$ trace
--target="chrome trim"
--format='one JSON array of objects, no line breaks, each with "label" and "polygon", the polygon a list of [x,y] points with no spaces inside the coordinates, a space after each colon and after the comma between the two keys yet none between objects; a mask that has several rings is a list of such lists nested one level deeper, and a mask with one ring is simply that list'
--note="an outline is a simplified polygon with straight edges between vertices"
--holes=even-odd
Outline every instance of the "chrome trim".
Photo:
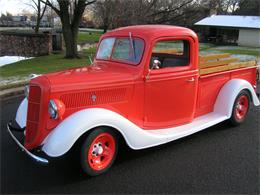
[{"label": "chrome trim", "polygon": [[48,164],[49,162],[48,160],[41,157],[35,155],[26,149],[17,139],[13,134],[10,129],[9,124],[7,124],[7,128],[8,132],[16,143],[21,149],[23,151],[30,157],[34,160],[40,163],[44,164]]},{"label": "chrome trim", "polygon": [[27,84],[24,88],[24,94],[27,99],[29,98],[29,86]]},{"label": "chrome trim", "polygon": [[[49,113],[51,117],[51,118],[56,119],[58,118],[58,109],[56,104],[54,100],[51,99],[49,102],[48,109]],[[53,110],[55,115],[53,115],[50,111],[51,108]]]}]

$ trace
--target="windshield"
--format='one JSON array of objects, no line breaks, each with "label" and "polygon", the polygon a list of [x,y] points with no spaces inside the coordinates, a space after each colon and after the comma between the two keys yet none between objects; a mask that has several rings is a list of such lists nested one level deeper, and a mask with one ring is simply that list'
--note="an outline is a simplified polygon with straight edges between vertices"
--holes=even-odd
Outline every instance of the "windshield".
[{"label": "windshield", "polygon": [[144,42],[143,40],[138,38],[133,38],[126,37],[122,38],[106,38],[102,40],[100,44],[98,49],[96,58],[99,59],[103,60],[124,61],[124,62],[136,65],[139,64],[143,54],[144,46]]}]

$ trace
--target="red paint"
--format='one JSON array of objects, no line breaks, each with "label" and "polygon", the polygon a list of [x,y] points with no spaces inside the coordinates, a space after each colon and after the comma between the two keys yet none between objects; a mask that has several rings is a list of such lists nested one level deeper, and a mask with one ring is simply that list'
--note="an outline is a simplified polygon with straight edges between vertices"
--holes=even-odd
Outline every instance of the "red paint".
[{"label": "red paint", "polygon": [[112,135],[111,135],[108,133],[103,133],[99,135],[94,139],[89,148],[87,157],[86,162],[87,163],[88,163],[93,170],[99,171],[104,169],[109,165],[113,158],[115,154],[116,144],[115,140]]},{"label": "red paint", "polygon": [[247,81],[252,84],[252,86],[256,85],[256,68],[255,67],[251,68],[244,68],[228,71],[211,74],[199,77],[198,92],[198,97],[195,116],[196,117],[206,114],[213,111],[215,102],[218,94],[221,89],[227,81],[237,78],[246,80]]},{"label": "red paint", "polygon": [[[244,68],[207,75],[199,77],[198,65],[199,45],[197,35],[192,31],[188,29],[179,27],[159,25],[146,25],[142,26],[135,26],[117,29],[104,34],[100,40],[110,37],[129,37],[129,32],[131,32],[133,38],[138,38],[144,41],[144,51],[141,61],[138,65],[128,64],[123,62],[108,60],[101,60],[95,59],[92,66],[48,74],[32,79],[30,83],[31,88],[34,86],[41,90],[30,91],[25,147],[31,149],[39,146],[50,132],[64,119],[74,113],[80,110],[94,107],[108,109],[120,114],[140,127],[147,130],[151,129],[171,127],[191,122],[196,117],[212,112],[218,93],[225,83],[231,79],[236,78],[240,78],[249,81],[252,85],[256,85],[256,68]],[[159,41],[166,40],[184,40],[189,42],[189,62],[187,66],[171,68],[167,68],[149,71],[149,67],[153,46]],[[65,109],[61,111],[62,119],[51,119],[48,112],[48,104],[50,99],[59,100],[61,105],[64,104]],[[96,97],[94,102],[92,97]]]},{"label": "red paint", "polygon": [[239,97],[235,106],[235,118],[239,121],[243,120],[245,117],[248,111],[249,107],[249,101],[247,96],[245,95],[243,95]]}]

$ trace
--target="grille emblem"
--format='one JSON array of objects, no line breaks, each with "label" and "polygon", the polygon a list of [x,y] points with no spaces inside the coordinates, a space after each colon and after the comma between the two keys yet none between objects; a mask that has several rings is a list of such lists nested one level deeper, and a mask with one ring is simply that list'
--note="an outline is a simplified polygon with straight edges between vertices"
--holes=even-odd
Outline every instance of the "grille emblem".
[{"label": "grille emblem", "polygon": [[95,102],[96,102],[96,98],[97,98],[95,94],[94,93],[91,97],[92,101]]}]

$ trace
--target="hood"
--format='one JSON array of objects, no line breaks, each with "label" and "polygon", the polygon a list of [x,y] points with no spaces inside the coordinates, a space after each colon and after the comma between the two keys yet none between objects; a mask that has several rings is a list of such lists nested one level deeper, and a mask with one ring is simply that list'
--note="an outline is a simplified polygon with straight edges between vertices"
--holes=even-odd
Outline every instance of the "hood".
[{"label": "hood", "polygon": [[49,81],[51,86],[51,90],[64,90],[64,87],[66,87],[66,90],[74,90],[79,89],[83,89],[87,87],[97,87],[101,85],[116,84],[120,81],[121,83],[134,81],[134,75],[137,75],[128,67],[119,66],[104,64],[98,64],[96,63],[91,66],[73,69],[68,70],[44,75]]}]

